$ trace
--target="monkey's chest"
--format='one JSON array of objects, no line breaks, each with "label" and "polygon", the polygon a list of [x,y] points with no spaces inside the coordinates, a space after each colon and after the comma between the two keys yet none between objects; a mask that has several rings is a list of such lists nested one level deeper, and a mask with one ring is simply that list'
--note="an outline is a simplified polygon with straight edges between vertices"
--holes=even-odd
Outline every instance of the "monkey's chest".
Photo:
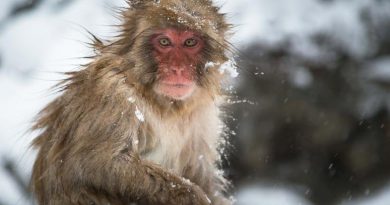
[{"label": "monkey's chest", "polygon": [[[158,132],[154,132],[154,136],[149,136],[149,139],[155,141],[154,145],[150,151],[145,153],[143,157],[148,160],[158,164],[162,166],[163,168],[168,169],[180,175],[186,166],[188,161],[196,155],[196,152],[189,153],[187,150],[191,149],[196,140],[196,136],[191,136],[196,133],[191,133],[183,129],[173,126],[164,127],[158,126]],[[151,137],[156,139],[150,139]]]},{"label": "monkey's chest", "polygon": [[[205,129],[199,129],[199,127],[195,126],[189,122],[167,122],[163,123],[152,123],[150,132],[145,135],[152,145],[142,156],[145,159],[153,162],[162,166],[162,167],[175,173],[181,175],[186,168],[192,163],[202,155],[202,146],[207,146],[207,143],[202,135]],[[198,131],[202,130],[202,132]]]},{"label": "monkey's chest", "polygon": [[141,157],[160,165],[164,168],[180,175],[187,169],[196,169],[196,167],[201,167],[205,164],[212,164],[216,159],[218,154],[216,150],[220,132],[221,122],[218,117],[218,109],[207,109],[203,112],[197,112],[196,114],[189,116],[184,116],[181,118],[167,119],[161,120],[161,117],[155,116],[151,114],[146,116],[145,121],[148,125],[149,130],[144,135],[146,138],[146,144],[150,144],[147,150],[141,150],[141,153],[145,153]]}]

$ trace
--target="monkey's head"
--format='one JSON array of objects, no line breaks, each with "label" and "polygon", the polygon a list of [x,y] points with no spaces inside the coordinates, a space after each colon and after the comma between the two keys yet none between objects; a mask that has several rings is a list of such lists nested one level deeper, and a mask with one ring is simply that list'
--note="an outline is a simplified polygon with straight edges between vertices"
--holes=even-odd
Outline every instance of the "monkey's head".
[{"label": "monkey's head", "polygon": [[151,48],[151,52],[156,65],[155,69],[157,70],[156,77],[154,84],[153,89],[157,94],[169,97],[173,99],[180,100],[184,99],[192,95],[197,88],[198,85],[196,81],[198,63],[201,62],[202,54],[204,49],[205,43],[201,36],[197,32],[188,30],[180,30],[173,28],[167,28],[156,31],[155,34],[150,38]]},{"label": "monkey's head", "polygon": [[[177,101],[185,101],[195,97],[201,93],[206,93],[212,96],[220,93],[220,84],[223,77],[216,67],[226,61],[225,51],[229,44],[225,39],[230,26],[225,22],[224,15],[219,12],[219,8],[212,5],[211,0],[157,0],[128,0],[130,7],[123,12],[124,24],[118,41],[114,43],[118,53],[127,63],[127,67],[142,89],[146,90],[145,93],[152,93],[157,97]],[[216,66],[205,66],[208,63]]]}]

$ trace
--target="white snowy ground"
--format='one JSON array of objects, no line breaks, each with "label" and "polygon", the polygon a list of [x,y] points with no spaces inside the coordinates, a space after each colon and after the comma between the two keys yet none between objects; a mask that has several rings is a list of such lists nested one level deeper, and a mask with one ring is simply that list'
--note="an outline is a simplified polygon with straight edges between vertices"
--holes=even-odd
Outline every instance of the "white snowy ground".
[{"label": "white snowy ground", "polygon": [[[0,22],[4,22],[0,30],[0,156],[5,156],[18,162],[18,166],[27,179],[35,153],[27,148],[34,135],[26,133],[35,114],[56,95],[48,91],[62,76],[56,73],[77,69],[77,65],[83,62],[78,57],[86,56],[91,53],[82,42],[89,42],[84,28],[101,37],[108,37],[115,34],[109,26],[118,23],[113,16],[113,7],[125,5],[123,0],[75,0],[64,8],[60,9],[56,5],[62,0],[44,0],[42,5],[32,11],[12,19],[5,20],[11,7],[22,0],[0,0]],[[227,12],[230,20],[236,25],[236,34],[231,41],[242,47],[255,40],[271,45],[279,43],[287,36],[293,36],[294,51],[309,57],[318,57],[322,53],[306,38],[312,33],[319,30],[334,31],[336,36],[353,55],[360,56],[369,53],[370,49],[366,40],[366,31],[359,23],[358,9],[365,5],[369,5],[372,0],[355,0],[354,4],[344,1],[335,4],[331,3],[321,3],[316,0],[218,0],[217,5],[223,5],[223,11]],[[310,205],[303,198],[287,188],[276,188],[263,185],[252,185],[247,187],[243,187],[236,197],[239,205]],[[5,171],[0,169],[0,201],[14,205],[24,205],[29,204],[20,194],[17,188]],[[346,202],[341,205],[390,205],[390,188],[371,198]],[[383,8],[381,12],[390,12],[390,8]]]}]

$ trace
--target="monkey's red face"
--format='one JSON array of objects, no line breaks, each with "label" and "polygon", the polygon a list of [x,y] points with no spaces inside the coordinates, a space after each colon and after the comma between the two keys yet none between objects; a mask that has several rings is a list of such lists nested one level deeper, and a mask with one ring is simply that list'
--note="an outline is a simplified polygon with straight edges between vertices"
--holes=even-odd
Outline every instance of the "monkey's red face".
[{"label": "monkey's red face", "polygon": [[200,60],[202,50],[204,46],[204,42],[195,32],[189,31],[181,31],[174,29],[165,29],[163,30],[159,30],[151,39],[154,50],[153,53],[155,59],[158,66],[157,71],[157,81],[154,87],[156,93],[178,100],[182,100],[190,96],[197,87],[196,80],[196,70]]}]

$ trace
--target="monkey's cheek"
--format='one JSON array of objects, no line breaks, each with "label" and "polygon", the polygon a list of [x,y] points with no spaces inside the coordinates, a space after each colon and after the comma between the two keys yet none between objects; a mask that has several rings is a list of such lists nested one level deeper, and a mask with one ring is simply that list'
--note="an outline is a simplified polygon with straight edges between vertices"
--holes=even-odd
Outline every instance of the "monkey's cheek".
[{"label": "monkey's cheek", "polygon": [[196,87],[195,83],[187,84],[169,84],[161,83],[155,87],[155,92],[161,95],[163,95],[167,97],[169,97],[176,100],[183,100],[191,96],[195,90],[197,88]]}]

